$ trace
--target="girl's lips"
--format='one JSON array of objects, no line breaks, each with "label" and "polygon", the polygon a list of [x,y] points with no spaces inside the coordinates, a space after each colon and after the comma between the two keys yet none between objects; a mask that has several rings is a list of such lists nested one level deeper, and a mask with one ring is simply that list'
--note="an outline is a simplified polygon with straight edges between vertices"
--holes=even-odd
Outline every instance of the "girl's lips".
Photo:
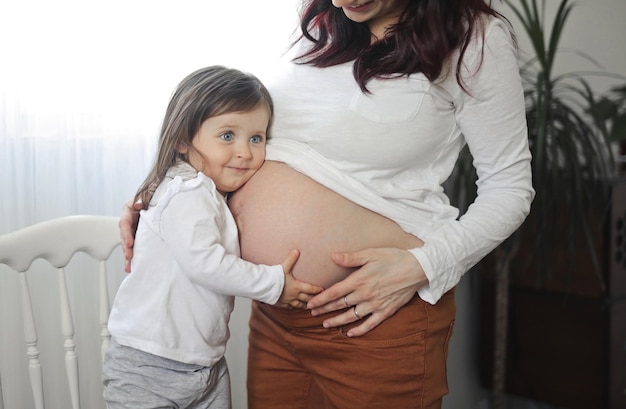
[{"label": "girl's lips", "polygon": [[231,167],[227,167],[233,172],[238,173],[245,173],[250,169],[241,167],[237,167],[229,166]]}]

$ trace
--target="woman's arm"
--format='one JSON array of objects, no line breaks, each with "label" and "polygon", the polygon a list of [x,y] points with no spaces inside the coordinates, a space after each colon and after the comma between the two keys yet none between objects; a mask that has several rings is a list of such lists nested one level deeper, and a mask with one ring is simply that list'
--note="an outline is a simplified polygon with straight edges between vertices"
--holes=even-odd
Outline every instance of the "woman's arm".
[{"label": "woman's arm", "polygon": [[131,260],[133,256],[133,248],[135,235],[139,219],[139,212],[143,205],[139,202],[128,201],[123,207],[119,222],[120,235],[122,248],[125,260],[125,265],[124,269],[126,273],[130,273]]},{"label": "woman's arm", "polygon": [[476,199],[458,220],[447,220],[422,238],[425,246],[410,250],[420,262],[430,284],[420,289],[419,294],[422,299],[433,304],[446,292],[457,284],[465,273],[518,229],[528,215],[534,195],[532,184],[531,153],[529,149],[524,92],[520,76],[516,49],[506,25],[499,19],[493,19],[486,28],[483,48],[476,46],[464,61],[462,74],[470,93],[461,92],[454,98],[455,118],[471,153],[478,178]]}]

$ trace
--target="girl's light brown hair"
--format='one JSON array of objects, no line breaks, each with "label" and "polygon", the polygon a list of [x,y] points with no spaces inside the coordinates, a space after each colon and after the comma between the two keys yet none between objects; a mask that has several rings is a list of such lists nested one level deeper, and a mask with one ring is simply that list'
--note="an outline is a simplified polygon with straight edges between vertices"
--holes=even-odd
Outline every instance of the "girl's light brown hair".
[{"label": "girl's light brown hair", "polygon": [[179,146],[191,146],[191,142],[205,120],[215,116],[233,112],[247,112],[253,110],[261,104],[267,104],[270,114],[270,125],[273,117],[273,103],[269,93],[265,87],[255,76],[233,69],[220,66],[211,66],[194,71],[180,82],[170,99],[161,128],[156,159],[148,175],[135,194],[134,202],[141,201],[145,210],[158,184],[163,180],[168,169],[180,161],[187,161],[184,155],[179,152]]}]

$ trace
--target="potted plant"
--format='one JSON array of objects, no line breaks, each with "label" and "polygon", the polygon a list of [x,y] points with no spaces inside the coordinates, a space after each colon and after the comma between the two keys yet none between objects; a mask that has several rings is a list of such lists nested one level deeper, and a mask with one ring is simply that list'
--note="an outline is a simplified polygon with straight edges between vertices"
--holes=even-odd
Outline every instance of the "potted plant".
[{"label": "potted plant", "polygon": [[[596,238],[601,235],[601,222],[607,218],[616,171],[612,141],[623,137],[625,116],[624,88],[615,88],[610,95],[597,96],[586,80],[590,74],[618,78],[612,74],[572,72],[557,75],[554,70],[562,33],[574,5],[570,0],[561,0],[548,34],[545,27],[545,0],[503,0],[520,22],[531,43],[533,57],[520,65],[525,91],[530,148],[532,153],[533,183],[536,193],[529,217],[515,234],[499,247],[477,267],[493,286],[493,296],[486,309],[494,309],[493,338],[493,365],[490,369],[493,408],[503,408],[508,353],[506,349],[511,326],[509,312],[518,308],[510,305],[511,282],[537,291],[564,294],[592,289],[600,293],[606,292],[602,244]],[[471,172],[471,156],[465,151],[451,180],[451,188],[461,209],[473,199],[475,175]],[[573,278],[578,272],[585,276],[582,284]],[[579,272],[580,257],[584,258],[584,271]]]}]

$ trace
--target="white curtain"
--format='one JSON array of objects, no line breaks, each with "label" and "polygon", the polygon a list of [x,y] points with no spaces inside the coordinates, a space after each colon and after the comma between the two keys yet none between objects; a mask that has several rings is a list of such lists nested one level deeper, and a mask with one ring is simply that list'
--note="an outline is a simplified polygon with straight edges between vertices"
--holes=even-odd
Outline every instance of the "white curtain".
[{"label": "white curtain", "polygon": [[[298,0],[267,2],[255,0],[213,1],[110,0],[106,2],[87,0],[4,0],[0,5],[0,167],[0,235],[49,218],[74,214],[119,215],[123,203],[131,198],[152,162],[162,115],[173,88],[188,73],[203,66],[221,64],[251,72],[263,79],[269,75],[273,63],[286,48],[297,21]],[[0,267],[0,377],[6,409],[30,407],[31,403],[22,401],[29,387],[25,378],[16,384],[26,392],[8,391],[7,382],[15,382],[16,374],[7,372],[6,365],[16,359],[8,354],[7,345],[17,334],[15,281],[4,266]],[[245,406],[245,354],[248,304],[240,299],[233,320],[233,339],[229,345],[233,380],[235,408]]]},{"label": "white curtain", "polygon": [[0,4],[0,108],[0,225],[0,234],[51,217],[78,213],[119,214],[122,203],[131,197],[151,163],[160,122],[168,99],[175,85],[187,74],[200,67],[213,64],[223,64],[249,71],[263,78],[268,74],[273,62],[285,48],[296,21],[297,1],[275,3],[252,0],[228,1],[180,1],[116,0],[105,2],[78,0],[13,0]]}]

